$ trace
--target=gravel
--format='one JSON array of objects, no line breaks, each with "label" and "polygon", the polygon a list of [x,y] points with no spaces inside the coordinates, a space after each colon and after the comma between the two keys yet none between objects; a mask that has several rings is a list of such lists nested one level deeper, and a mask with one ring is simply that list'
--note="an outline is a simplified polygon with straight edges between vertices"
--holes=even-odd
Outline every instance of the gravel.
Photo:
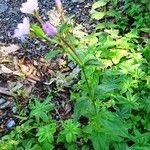
[{"label": "gravel", "polygon": [[3,98],[0,98],[0,105],[1,105],[7,101]]},{"label": "gravel", "polygon": [[4,3],[0,3],[0,13],[1,13],[5,12],[8,8],[7,4]]},{"label": "gravel", "polygon": [[9,119],[6,125],[8,129],[10,129],[16,125],[14,124],[16,124],[14,120],[10,119],[10,121]]},{"label": "gravel", "polygon": [[[12,38],[12,36],[16,27],[19,22],[22,22],[22,18],[27,15],[20,12],[20,8],[22,3],[26,1],[27,0],[18,0],[20,1],[12,0],[0,0],[0,29],[1,27],[0,34],[0,42],[7,43],[13,42],[14,43],[19,42]],[[85,24],[85,22],[89,22],[90,14],[89,12],[91,7],[91,3],[95,0],[84,0],[84,3],[83,0],[74,0],[70,1],[66,0],[62,0],[63,5],[65,10],[66,10],[69,15],[75,15],[76,20],[78,23],[82,23],[81,22]],[[47,18],[46,14],[48,10],[52,9],[55,5],[54,4],[54,0],[53,1],[47,0],[39,0],[40,15],[41,14],[43,15],[43,19],[46,20]],[[32,18],[31,15],[30,17]]]},{"label": "gravel", "polygon": [[1,106],[0,104],[0,110],[3,109],[5,109],[9,107],[12,107],[12,103],[10,101],[6,101],[8,102],[2,104]]},{"label": "gravel", "polygon": [[13,106],[12,109],[13,114],[16,114],[17,112],[17,107],[15,106]]}]

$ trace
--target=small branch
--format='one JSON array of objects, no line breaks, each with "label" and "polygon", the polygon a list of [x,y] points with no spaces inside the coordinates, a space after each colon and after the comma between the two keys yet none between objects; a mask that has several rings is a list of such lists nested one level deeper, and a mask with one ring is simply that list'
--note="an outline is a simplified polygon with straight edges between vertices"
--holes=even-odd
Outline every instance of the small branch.
[{"label": "small branch", "polygon": [[39,15],[38,11],[36,10],[34,13],[34,15],[41,25],[45,24],[43,22],[43,21]]},{"label": "small branch", "polygon": [[[69,52],[71,56],[77,61],[77,64],[81,67],[83,66],[83,63],[82,61],[73,48],[72,48],[73,47],[69,45],[67,41],[64,40],[62,37],[60,37],[64,44],[66,44],[70,48],[71,52]],[[74,57],[73,55],[75,55]],[[72,54],[74,54],[72,55]],[[72,53],[71,53],[72,52]]]}]

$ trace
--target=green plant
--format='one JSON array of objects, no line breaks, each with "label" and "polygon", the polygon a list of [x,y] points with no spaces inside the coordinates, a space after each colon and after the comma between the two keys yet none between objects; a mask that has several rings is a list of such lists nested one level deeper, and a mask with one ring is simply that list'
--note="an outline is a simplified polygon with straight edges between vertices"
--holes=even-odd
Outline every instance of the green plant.
[{"label": "green plant", "polygon": [[[73,61],[80,69],[80,77],[76,84],[72,81],[77,74],[70,73],[70,77],[58,72],[49,82],[56,82],[57,87],[57,91],[61,91],[65,87],[69,87],[71,92],[70,98],[74,104],[74,110],[73,119],[57,121],[50,115],[55,109],[51,96],[43,100],[34,99],[34,101],[30,101],[30,114],[27,121],[1,140],[2,149],[18,149],[45,150],[59,148],[72,150],[77,149],[89,150],[87,149],[104,150],[150,150],[150,123],[149,119],[150,107],[150,98],[149,94],[150,88],[150,73],[149,68],[150,64],[149,60],[150,56],[150,46],[147,33],[149,33],[149,10],[149,5],[148,1],[135,1],[128,0],[124,1],[110,0],[100,0],[93,4],[91,14],[91,19],[99,21],[92,33],[88,34],[75,30],[69,20],[64,20],[62,11],[61,14],[61,24],[59,24],[57,34],[51,37],[48,36],[48,31],[40,27],[42,21],[38,13],[34,14],[40,25],[34,23],[31,27],[31,35],[46,41],[60,45],[54,48],[54,51],[50,51],[46,56],[46,60],[55,58],[60,53],[66,53],[69,61]],[[79,37],[78,33],[83,33]],[[72,87],[70,86],[74,83]]]},{"label": "green plant", "polygon": [[30,106],[31,107],[31,111],[30,116],[33,117],[34,116],[37,122],[40,123],[40,119],[45,122],[48,122],[49,120],[48,114],[50,110],[51,112],[54,108],[54,105],[51,103],[49,103],[49,100],[45,100],[44,102],[40,103],[40,102],[36,100],[35,103]]},{"label": "green plant", "polygon": [[60,132],[60,136],[58,140],[58,142],[65,141],[68,143],[75,142],[77,140],[77,136],[81,135],[80,134],[80,129],[78,124],[77,123],[73,123],[73,121],[72,120],[68,120],[64,123],[63,127],[64,129]]}]

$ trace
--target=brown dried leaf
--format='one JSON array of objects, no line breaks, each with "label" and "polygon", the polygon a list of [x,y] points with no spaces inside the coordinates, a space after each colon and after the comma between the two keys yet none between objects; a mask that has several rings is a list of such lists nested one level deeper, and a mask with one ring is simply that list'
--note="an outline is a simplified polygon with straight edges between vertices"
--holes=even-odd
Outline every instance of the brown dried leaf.
[{"label": "brown dried leaf", "polygon": [[0,87],[0,93],[6,95],[11,96],[13,94],[7,89],[9,88],[6,88]]},{"label": "brown dried leaf", "polygon": [[15,55],[13,58],[13,63],[15,67],[16,71],[17,70],[19,69],[18,64],[19,62],[17,57]]},{"label": "brown dried leaf", "polygon": [[33,80],[36,81],[40,81],[40,78],[36,77],[38,76],[31,75],[29,76],[28,77],[28,78]]},{"label": "brown dried leaf", "polygon": [[27,74],[29,71],[30,70],[28,66],[21,64],[23,65],[19,65],[21,70],[24,74]]},{"label": "brown dried leaf", "polygon": [[0,52],[5,53],[3,54],[7,55],[16,51],[20,49],[20,47],[19,46],[15,44],[12,44],[8,46],[1,46],[0,48]]},{"label": "brown dried leaf", "polygon": [[3,73],[10,74],[14,72],[2,64],[0,65],[1,67],[0,72]]}]

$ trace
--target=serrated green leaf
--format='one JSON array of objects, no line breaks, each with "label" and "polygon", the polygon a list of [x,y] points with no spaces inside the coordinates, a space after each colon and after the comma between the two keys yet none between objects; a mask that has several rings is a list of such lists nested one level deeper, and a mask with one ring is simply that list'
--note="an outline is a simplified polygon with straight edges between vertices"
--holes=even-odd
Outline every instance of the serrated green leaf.
[{"label": "serrated green leaf", "polygon": [[31,149],[32,150],[42,150],[41,146],[40,146],[38,144],[34,145]]},{"label": "serrated green leaf", "polygon": [[132,146],[130,150],[149,150],[150,149],[150,145],[146,146]]},{"label": "serrated green leaf", "polygon": [[86,66],[98,66],[98,67],[102,66],[102,64],[99,60],[95,59],[91,59],[87,61],[83,64]]},{"label": "serrated green leaf", "polygon": [[25,150],[30,150],[33,143],[33,141],[31,140],[26,140],[28,141],[24,141],[26,142],[25,145]]},{"label": "serrated green leaf", "polygon": [[45,55],[45,60],[47,61],[52,59],[58,55],[61,51],[60,50],[56,50],[52,51],[52,50]]},{"label": "serrated green leaf", "polygon": [[107,134],[96,132],[97,131],[93,131],[91,137],[92,143],[95,150],[109,150],[109,140],[107,136],[105,135]]},{"label": "serrated green leaf", "polygon": [[52,144],[48,142],[44,142],[41,144],[42,150],[53,150],[54,148],[53,144]]},{"label": "serrated green leaf", "polygon": [[66,134],[66,140],[68,143],[72,143],[70,142],[74,141],[72,133],[68,132],[70,133]]},{"label": "serrated green leaf", "polygon": [[130,150],[127,144],[125,143],[119,143],[115,144],[115,150]]},{"label": "serrated green leaf", "polygon": [[[75,116],[74,119],[76,123],[82,114],[83,115],[87,113],[87,110],[86,109],[91,107],[90,102],[86,99],[82,99],[78,100],[75,104],[74,113]],[[84,112],[83,110],[84,107]]]},{"label": "serrated green leaf", "polygon": [[93,19],[99,20],[104,18],[103,17],[107,14],[104,12],[94,12],[91,17]]},{"label": "serrated green leaf", "polygon": [[110,92],[118,88],[118,85],[113,83],[112,84],[106,83],[107,84],[102,84],[98,86],[97,87],[97,92],[102,94]]},{"label": "serrated green leaf", "polygon": [[50,112],[52,109],[53,111],[54,106],[51,102],[50,104],[48,99],[47,101],[45,101],[41,103],[39,101],[35,101],[35,104],[31,106],[31,110],[30,115],[32,118],[34,116],[36,119],[38,123],[40,120],[41,119],[46,122],[50,121],[49,120],[49,116],[47,115],[49,111]]},{"label": "serrated green leaf", "polygon": [[100,23],[96,25],[96,30],[108,28],[108,29],[117,27],[117,25],[113,23],[109,22],[110,23],[106,23],[102,22],[104,23]]},{"label": "serrated green leaf", "polygon": [[96,30],[102,29],[106,28],[106,24],[104,23],[100,23],[96,25]]},{"label": "serrated green leaf", "polygon": [[146,45],[144,49],[144,55],[146,59],[150,59],[150,40]]},{"label": "serrated green leaf", "polygon": [[119,19],[121,16],[119,12],[114,10],[110,10],[106,12],[107,14],[107,16],[111,16],[117,18],[115,19]]},{"label": "serrated green leaf", "polygon": [[100,7],[102,7],[106,5],[108,3],[105,1],[101,0],[97,2],[92,5],[92,10],[94,10]]},{"label": "serrated green leaf", "polygon": [[63,34],[69,31],[71,28],[70,24],[66,21],[61,25],[61,26],[59,30],[59,32]]},{"label": "serrated green leaf", "polygon": [[53,134],[55,133],[56,129],[56,124],[55,123],[51,123],[51,124],[46,125],[39,128],[38,130],[39,130],[37,134],[35,135],[38,137],[38,141],[41,143],[45,141],[49,141],[47,142],[52,143],[53,141]]},{"label": "serrated green leaf", "polygon": [[62,130],[58,138],[58,142],[63,141],[64,141],[64,139],[69,143],[77,141],[76,140],[78,135],[80,134],[81,130],[79,127],[79,124],[77,123],[75,123],[70,119],[66,121],[65,122],[63,126],[64,127],[63,132]]}]

